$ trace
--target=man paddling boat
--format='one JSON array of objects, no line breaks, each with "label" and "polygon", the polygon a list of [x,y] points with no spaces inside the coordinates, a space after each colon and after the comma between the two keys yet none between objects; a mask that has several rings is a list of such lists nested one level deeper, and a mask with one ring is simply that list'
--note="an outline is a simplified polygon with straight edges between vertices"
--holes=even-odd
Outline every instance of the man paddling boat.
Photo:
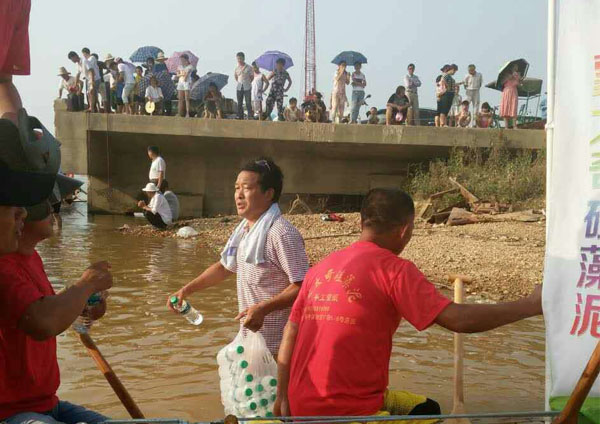
[{"label": "man paddling boat", "polygon": [[425,397],[406,392],[388,391],[388,374],[393,336],[403,318],[419,330],[423,330],[435,323],[451,331],[463,333],[482,332],[526,318],[541,314],[541,285],[529,297],[513,302],[493,305],[471,304],[455,304],[439,293],[413,263],[398,256],[410,241],[414,225],[414,204],[409,195],[399,190],[387,189],[373,189],[366,195],[361,212],[362,234],[358,242],[327,257],[308,272],[286,327],[278,358],[279,376],[278,394],[274,414],[278,416],[363,416],[388,413],[394,415],[427,415],[440,413],[439,404]]},{"label": "man paddling boat", "polygon": [[244,319],[243,324],[248,329],[261,332],[271,353],[275,354],[278,350],[291,307],[300,289],[301,284],[308,269],[308,262],[302,237],[296,228],[282,216],[278,204],[283,186],[283,175],[279,167],[269,158],[260,158],[246,164],[238,175],[235,185],[235,202],[238,215],[244,219],[233,232],[222,253],[221,259],[188,284],[167,299],[168,308],[173,308],[168,299],[176,295],[180,302],[191,294],[223,282],[228,277],[236,273],[239,311],[238,320]]},{"label": "man paddling boat", "polygon": [[[66,330],[80,315],[86,306],[88,298],[93,294],[111,288],[112,278],[107,262],[96,263],[86,270],[78,281],[59,293],[55,293],[46,275],[42,261],[35,248],[40,242],[52,236],[53,230],[50,202],[46,201],[28,209],[28,217],[18,244],[19,251],[0,257],[0,359],[0,420],[10,424],[48,424],[84,422],[93,424],[105,421],[106,417],[82,407],[58,399],[56,395],[60,380],[56,349],[56,336]],[[104,313],[106,305],[102,302],[89,311],[89,319],[99,319]]]}]

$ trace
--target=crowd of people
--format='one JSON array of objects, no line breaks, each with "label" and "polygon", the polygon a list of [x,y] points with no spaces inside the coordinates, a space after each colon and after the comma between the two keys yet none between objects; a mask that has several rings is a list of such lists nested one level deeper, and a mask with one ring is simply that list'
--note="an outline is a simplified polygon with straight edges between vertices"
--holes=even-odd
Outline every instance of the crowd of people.
[{"label": "crowd of people", "polygon": [[[297,98],[289,98],[288,106],[284,106],[284,99],[293,82],[285,67],[285,58],[278,59],[273,70],[266,76],[255,62],[247,64],[244,52],[237,52],[236,57],[237,63],[233,75],[236,86],[237,119],[270,119],[276,105],[278,121],[292,121],[350,123],[358,123],[361,106],[366,106],[365,95],[367,81],[360,62],[353,63],[353,71],[349,73],[347,63],[342,60],[334,74],[329,110],[320,92],[310,92],[299,105]],[[64,67],[60,68],[59,98],[66,91],[70,111],[84,110],[84,92],[87,97],[88,106],[87,110],[133,114],[172,114],[172,98],[165,98],[161,82],[152,75],[167,70],[165,53],[159,52],[156,58],[149,56],[143,65],[137,66],[109,54],[102,60],[87,48],[83,48],[80,55],[72,50],[67,57],[78,66],[74,78]],[[455,81],[458,65],[443,65],[435,83],[437,105],[435,127],[468,127],[489,128],[494,122],[495,113],[488,103],[480,101],[483,77],[474,64],[468,65],[468,71],[462,80]],[[410,63],[402,83],[390,97],[386,105],[384,117],[380,118],[378,108],[372,107],[367,113],[366,124],[421,125],[419,97],[420,79],[415,73],[415,65]],[[190,90],[199,77],[187,54],[181,54],[177,72],[171,75],[176,86],[178,115],[184,117],[197,116],[209,119],[224,119],[224,97],[215,83],[210,83],[201,103],[201,113],[191,105]],[[505,128],[515,128],[518,102],[517,89],[523,78],[516,66],[501,82],[503,89],[499,114],[504,120]],[[145,76],[150,76],[150,85],[144,89],[140,83]],[[345,90],[349,84],[352,92],[350,101]],[[350,113],[346,115],[346,106],[350,106]],[[460,94],[463,86],[464,98]]]}]

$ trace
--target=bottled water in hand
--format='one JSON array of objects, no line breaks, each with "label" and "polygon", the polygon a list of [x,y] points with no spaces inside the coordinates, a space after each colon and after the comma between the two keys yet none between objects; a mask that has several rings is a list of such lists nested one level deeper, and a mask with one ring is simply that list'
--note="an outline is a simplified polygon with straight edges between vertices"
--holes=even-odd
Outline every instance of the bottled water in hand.
[{"label": "bottled water in hand", "polygon": [[84,310],[80,316],[73,322],[72,327],[77,333],[84,334],[88,332],[92,325],[93,321],[88,315],[89,311],[93,308],[101,303],[103,296],[101,293],[93,293],[88,299]]},{"label": "bottled water in hand", "polygon": [[203,316],[185,300],[183,300],[181,306],[178,306],[179,300],[176,296],[172,296],[170,299],[171,306],[189,321],[192,325],[200,325],[203,321]]}]

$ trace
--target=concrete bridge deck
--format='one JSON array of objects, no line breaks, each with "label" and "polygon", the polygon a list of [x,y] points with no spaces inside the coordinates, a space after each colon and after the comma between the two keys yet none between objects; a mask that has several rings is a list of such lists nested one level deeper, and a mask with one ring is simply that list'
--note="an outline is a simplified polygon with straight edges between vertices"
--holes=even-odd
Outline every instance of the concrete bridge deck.
[{"label": "concrete bridge deck", "polygon": [[398,186],[405,177],[408,164],[447,156],[452,148],[459,146],[481,148],[501,145],[513,149],[545,149],[545,132],[537,130],[506,130],[358,125],[347,125],[221,120],[208,120],[193,118],[92,114],[68,112],[58,104],[55,116],[56,136],[63,144],[63,171],[89,175],[89,208],[90,212],[123,213],[132,209],[136,194],[147,181],[149,162],[145,152],[148,145],[158,145],[167,163],[167,178],[172,189],[180,196],[183,217],[234,213],[233,186],[238,169],[249,159],[263,155],[271,156],[282,167],[285,176],[284,193],[288,195],[303,194],[323,194],[360,195],[377,186]]}]

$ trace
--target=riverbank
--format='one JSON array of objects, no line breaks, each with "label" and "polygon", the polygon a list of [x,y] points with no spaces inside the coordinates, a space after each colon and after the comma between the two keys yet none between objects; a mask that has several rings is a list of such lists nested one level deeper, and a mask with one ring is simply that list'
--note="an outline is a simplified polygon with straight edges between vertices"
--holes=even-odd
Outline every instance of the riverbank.
[{"label": "riverbank", "polygon": [[[454,227],[431,225],[419,221],[416,226],[412,240],[402,256],[412,261],[439,287],[448,287],[447,274],[464,274],[472,278],[473,282],[465,287],[471,299],[481,299],[493,301],[515,299],[529,293],[535,285],[541,283],[545,243],[545,222],[532,223],[516,222],[493,222]],[[344,222],[323,222],[318,215],[286,215],[287,219],[297,227],[304,238],[310,263],[314,264],[332,252],[349,245],[358,239],[360,230],[360,215],[356,213],[343,214]],[[183,226],[190,225],[200,234],[192,240],[200,246],[215,251],[215,260],[239,220],[236,216],[231,217],[185,220],[177,223],[174,228],[161,232],[148,225],[126,226],[120,230],[125,236],[158,237],[176,237],[177,230]]]}]

